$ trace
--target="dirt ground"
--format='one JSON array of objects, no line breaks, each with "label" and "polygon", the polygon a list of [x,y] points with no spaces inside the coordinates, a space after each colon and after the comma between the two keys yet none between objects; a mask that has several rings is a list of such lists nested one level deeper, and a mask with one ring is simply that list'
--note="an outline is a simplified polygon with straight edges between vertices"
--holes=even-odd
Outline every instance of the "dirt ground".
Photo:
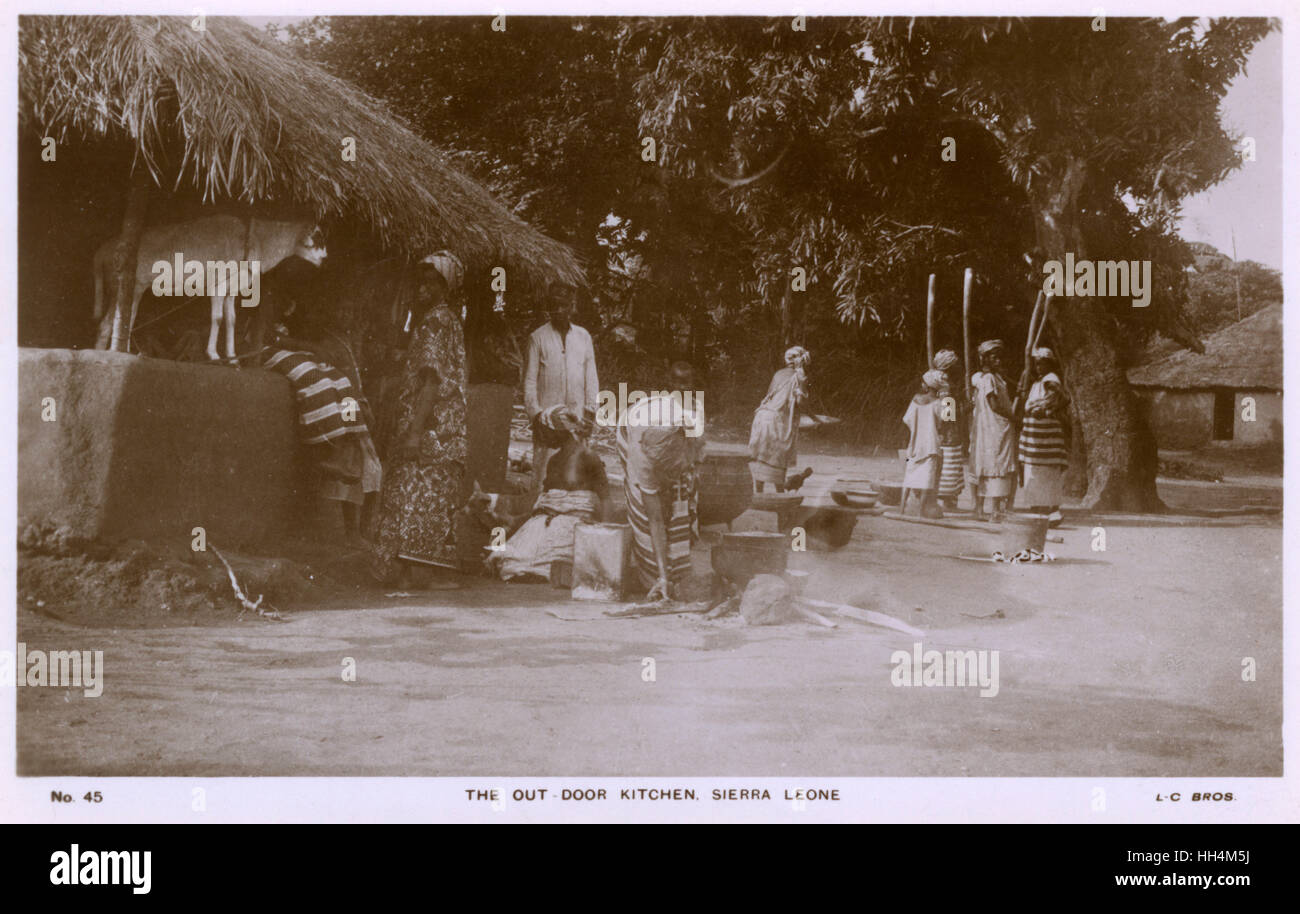
[{"label": "dirt ground", "polygon": [[[612,620],[605,604],[576,603],[549,587],[461,578],[459,588],[395,597],[371,590],[339,591],[288,607],[288,622],[206,615],[198,625],[114,626],[112,606],[86,610],[20,601],[19,638],[29,650],[103,650],[104,694],[88,699],[77,689],[18,688],[18,772],[23,775],[760,776],[1274,776],[1282,774],[1282,528],[1278,514],[1232,517],[1104,521],[1107,549],[1093,552],[1093,521],[1068,522],[1052,566],[1000,566],[955,557],[989,555],[998,536],[864,516],[845,550],[792,555],[791,566],[812,571],[809,595],[888,613],[925,632],[921,638],[839,617],[835,630],[804,624],[751,628],[736,616],[710,622],[694,615]],[[969,687],[899,687],[891,682],[893,651],[922,649],[999,651],[999,690],[990,698]],[[1280,500],[1280,488],[1233,491],[1190,483],[1161,488],[1170,503],[1266,503]],[[822,491],[834,476],[880,471],[859,459],[814,456],[810,492]],[[737,528],[773,529],[771,515],[749,511]],[[1243,658],[1255,659],[1256,681],[1242,681]],[[355,682],[343,681],[348,658],[355,664]]]}]

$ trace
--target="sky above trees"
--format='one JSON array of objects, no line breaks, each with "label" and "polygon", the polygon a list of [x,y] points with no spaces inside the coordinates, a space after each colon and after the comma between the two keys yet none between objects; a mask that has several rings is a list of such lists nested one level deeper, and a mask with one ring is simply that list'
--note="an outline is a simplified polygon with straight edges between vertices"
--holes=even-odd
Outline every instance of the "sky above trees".
[{"label": "sky above trees", "polygon": [[1282,163],[1282,67],[1283,35],[1278,31],[1267,36],[1253,49],[1245,72],[1233,82],[1223,102],[1225,125],[1256,140],[1256,161],[1247,163],[1216,186],[1184,201],[1179,231],[1186,240],[1205,242],[1230,255],[1232,251],[1232,234],[1235,230],[1238,259],[1255,261],[1280,270],[1282,266]]}]

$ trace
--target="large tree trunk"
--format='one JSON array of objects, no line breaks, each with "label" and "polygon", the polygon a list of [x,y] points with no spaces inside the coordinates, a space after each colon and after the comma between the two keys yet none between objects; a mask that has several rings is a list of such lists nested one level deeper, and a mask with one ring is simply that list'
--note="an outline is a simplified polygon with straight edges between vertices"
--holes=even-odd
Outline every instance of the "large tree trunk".
[{"label": "large tree trunk", "polygon": [[[1082,436],[1082,447],[1072,449],[1085,460],[1085,467],[1071,467],[1075,479],[1086,479],[1085,508],[1100,510],[1146,512],[1164,509],[1156,493],[1157,450],[1127,379],[1116,324],[1099,298],[1069,297],[1052,301],[1051,329],[1055,332],[1074,418],[1073,436]],[[1085,161],[1071,157],[1059,171],[1048,176],[1042,192],[1036,196],[1038,246],[1046,258],[1064,262],[1066,252],[1073,252],[1076,262],[1089,257],[1079,220],[1079,199],[1087,178]]]}]

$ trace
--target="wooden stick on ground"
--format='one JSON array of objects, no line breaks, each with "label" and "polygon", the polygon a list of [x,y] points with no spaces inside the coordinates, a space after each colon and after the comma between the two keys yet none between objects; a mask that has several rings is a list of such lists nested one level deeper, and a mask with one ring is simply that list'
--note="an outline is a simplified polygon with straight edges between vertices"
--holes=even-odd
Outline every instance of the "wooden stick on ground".
[{"label": "wooden stick on ground", "polygon": [[260,616],[277,621],[286,621],[275,610],[267,611],[260,608],[264,597],[260,594],[256,601],[250,601],[244,593],[230,564],[214,545],[209,544],[213,552],[221,562],[227,573],[235,596],[240,603],[243,611],[254,611]]},{"label": "wooden stick on ground", "polygon": [[888,628],[918,637],[923,636],[924,632],[909,625],[894,617],[889,615],[844,604],[814,599],[805,597],[801,597],[802,602],[820,608],[828,609],[838,614],[864,622]]},{"label": "wooden stick on ground", "polygon": [[838,628],[837,624],[821,615],[808,608],[801,606],[797,602],[792,604],[793,610],[801,617],[824,627],[831,628]]}]

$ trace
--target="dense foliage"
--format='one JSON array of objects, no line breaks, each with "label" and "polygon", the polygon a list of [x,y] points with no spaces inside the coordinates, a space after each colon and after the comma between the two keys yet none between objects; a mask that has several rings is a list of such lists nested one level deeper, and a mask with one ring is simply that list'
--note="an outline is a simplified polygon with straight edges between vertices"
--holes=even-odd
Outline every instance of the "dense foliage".
[{"label": "dense foliage", "polygon": [[[1021,341],[1044,261],[1064,256],[1153,260],[1156,286],[1151,308],[1136,311],[1123,299],[1074,300],[1053,319],[1048,336],[1065,357],[1087,450],[1079,454],[1092,504],[1150,506],[1156,463],[1123,378],[1125,360],[1155,329],[1191,345],[1217,306],[1188,300],[1187,270],[1195,255],[1173,232],[1180,200],[1215,183],[1240,163],[1235,140],[1221,125],[1218,104],[1255,42],[1272,26],[1264,20],[1052,19],[508,19],[506,31],[494,31],[488,18],[365,17],[310,20],[290,30],[295,44],[381,99],[517,207],[519,214],[574,246],[588,262],[594,325],[609,377],[631,379],[685,353],[703,366],[725,414],[741,419],[755,404],[783,345],[798,341],[812,348],[820,404],[870,435],[894,428],[907,392],[924,364],[924,301],[927,274],[939,275],[939,345],[960,344],[960,276],[964,266],[976,270],[974,333]],[[542,302],[508,300],[508,315],[518,331],[536,324]]]}]

